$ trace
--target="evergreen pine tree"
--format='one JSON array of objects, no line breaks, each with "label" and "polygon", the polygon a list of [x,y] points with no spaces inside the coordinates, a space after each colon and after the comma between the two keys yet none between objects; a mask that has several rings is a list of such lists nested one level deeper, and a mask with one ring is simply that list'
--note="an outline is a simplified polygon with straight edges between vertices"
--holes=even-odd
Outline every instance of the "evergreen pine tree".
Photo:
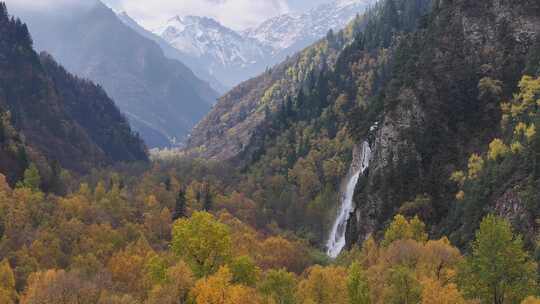
[{"label": "evergreen pine tree", "polygon": [[465,295],[471,298],[478,299],[483,303],[501,304],[506,303],[519,303],[527,296],[533,294],[537,290],[536,273],[537,266],[524,249],[522,238],[514,234],[510,223],[506,220],[489,214],[481,223],[472,246],[472,254],[467,257],[459,272],[458,280]]},{"label": "evergreen pine tree", "polygon": [[180,218],[186,217],[186,204],[187,206],[186,198],[186,194],[184,190],[180,188],[176,201],[175,210],[173,216],[173,220],[176,220]]},{"label": "evergreen pine tree", "polygon": [[2,120],[0,120],[0,143],[2,143],[3,144],[6,140],[6,129]]},{"label": "evergreen pine tree", "polygon": [[0,21],[7,21],[8,19],[8,14],[7,10],[6,5],[4,2],[0,2]]},{"label": "evergreen pine tree", "polygon": [[285,109],[286,115],[289,120],[293,115],[293,110],[294,112],[293,106],[293,102],[290,96],[288,96],[286,100]]},{"label": "evergreen pine tree", "polygon": [[381,31],[378,36],[382,38],[382,47],[386,47],[390,46],[395,32],[399,26],[399,20],[400,20],[396,4],[394,0],[386,1],[382,12],[383,16],[381,20],[384,26],[381,27]]},{"label": "evergreen pine tree", "polygon": [[172,178],[168,177],[165,179],[164,186],[165,184],[165,189],[168,191],[170,191],[171,187],[171,179]]},{"label": "evergreen pine tree", "polygon": [[205,190],[203,200],[203,210],[208,212],[212,209],[213,205],[213,200],[212,195],[210,189],[210,187],[207,183],[207,187],[206,185]]},{"label": "evergreen pine tree", "polygon": [[45,189],[59,195],[64,195],[65,193],[62,178],[62,168],[59,161],[55,160],[54,160],[51,165],[51,176],[50,180],[48,184],[48,189]]},{"label": "evergreen pine tree", "polygon": [[39,190],[41,186],[41,177],[39,171],[37,167],[33,162],[25,171],[24,174],[24,179],[19,183],[18,184],[19,187],[25,187],[31,189],[35,191]]},{"label": "evergreen pine tree", "polygon": [[300,89],[296,99],[296,109],[295,113],[298,113],[298,117],[299,119],[303,119],[304,117],[303,118],[305,111],[305,100],[306,98],[303,89]]}]

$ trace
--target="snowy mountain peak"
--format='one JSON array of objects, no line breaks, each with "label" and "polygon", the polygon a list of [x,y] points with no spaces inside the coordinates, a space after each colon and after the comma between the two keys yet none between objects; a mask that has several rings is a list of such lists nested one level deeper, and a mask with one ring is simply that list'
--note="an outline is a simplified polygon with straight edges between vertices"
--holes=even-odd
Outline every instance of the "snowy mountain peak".
[{"label": "snowy mountain peak", "polygon": [[166,25],[154,31],[157,34],[161,36],[166,40],[175,40],[185,33],[198,35],[196,37],[201,37],[210,32],[220,35],[229,35],[236,38],[240,38],[239,34],[232,30],[220,24],[217,20],[208,17],[194,16],[175,16],[167,21]]},{"label": "snowy mountain peak", "polygon": [[263,59],[267,54],[266,48],[255,40],[241,36],[240,34],[222,25],[217,21],[209,17],[189,16],[180,17],[176,16],[168,21],[165,26],[154,31],[174,47],[191,56],[197,58],[202,58],[210,62],[211,71],[219,67],[244,66],[254,63]]},{"label": "snowy mountain peak", "polygon": [[216,29],[228,31],[229,29],[220,24],[217,20],[209,17],[199,16],[193,16],[190,15],[186,16],[176,16],[168,20],[165,29],[169,28],[173,28],[180,32],[184,31],[186,28],[198,26],[204,28],[212,29]]},{"label": "snowy mountain peak", "polygon": [[334,4],[334,6],[338,8],[342,8],[349,7],[355,5],[362,5],[366,6],[372,3],[374,3],[374,1],[366,0],[336,0]]},{"label": "snowy mountain peak", "polygon": [[269,46],[276,52],[280,52],[284,50],[291,49],[297,50],[308,45],[306,42],[313,42],[325,36],[329,29],[339,30],[343,28],[359,13],[363,12],[375,0],[335,0],[335,1],[320,5],[302,14],[287,14],[272,18],[264,22],[259,26],[245,32],[247,36],[259,40],[260,42]]},{"label": "snowy mountain peak", "polygon": [[212,18],[193,16],[177,16],[167,21],[164,26],[152,32],[160,36],[172,46],[197,60],[201,66],[205,66],[210,74],[229,86],[234,86],[240,82],[263,72],[266,67],[276,64],[288,56],[304,48],[325,36],[330,29],[337,30],[344,28],[358,13],[362,13],[374,0],[334,0],[328,3],[323,4],[306,12],[286,14],[271,18],[263,22],[257,27],[238,32],[224,26]]}]

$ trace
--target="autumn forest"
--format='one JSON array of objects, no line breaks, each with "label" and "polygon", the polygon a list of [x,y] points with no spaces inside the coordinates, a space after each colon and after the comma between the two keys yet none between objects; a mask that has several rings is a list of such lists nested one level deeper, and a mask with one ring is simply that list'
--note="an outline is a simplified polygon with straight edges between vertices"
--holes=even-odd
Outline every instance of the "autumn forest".
[{"label": "autumn forest", "polygon": [[[182,145],[150,150],[134,125],[134,116],[118,108],[104,86],[71,73],[48,52],[37,53],[31,29],[0,1],[0,304],[540,304],[540,116],[540,4],[534,0],[378,0],[370,4],[343,29],[330,30],[321,40],[225,93],[197,125]],[[140,56],[135,62],[151,75],[159,74],[154,52],[132,51]],[[179,76],[183,89],[203,88]],[[101,28],[97,36],[108,34]]]}]

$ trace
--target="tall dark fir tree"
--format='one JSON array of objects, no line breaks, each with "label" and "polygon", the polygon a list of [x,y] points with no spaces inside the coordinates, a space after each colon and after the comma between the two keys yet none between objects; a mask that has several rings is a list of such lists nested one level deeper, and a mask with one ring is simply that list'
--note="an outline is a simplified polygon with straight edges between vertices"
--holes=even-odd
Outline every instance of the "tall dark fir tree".
[{"label": "tall dark fir tree", "polygon": [[186,198],[186,192],[181,188],[178,193],[176,201],[175,210],[173,216],[173,220],[176,220],[180,218],[186,217],[186,209],[187,205]]}]

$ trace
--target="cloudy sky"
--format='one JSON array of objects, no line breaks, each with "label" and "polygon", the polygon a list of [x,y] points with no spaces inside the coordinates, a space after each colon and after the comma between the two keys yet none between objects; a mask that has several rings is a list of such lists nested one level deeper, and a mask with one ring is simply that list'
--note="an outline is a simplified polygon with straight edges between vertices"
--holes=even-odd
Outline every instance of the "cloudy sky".
[{"label": "cloudy sky", "polygon": [[[289,12],[298,12],[307,10],[315,6],[333,0],[100,0],[117,11],[125,11],[145,27],[152,30],[161,26],[169,19],[177,15],[183,16],[188,15],[208,16],[216,19],[226,26],[239,30],[254,26],[271,17]],[[54,12],[63,11],[69,13],[70,7],[83,6],[90,6],[93,2],[89,0],[4,0],[13,11],[29,9],[41,12]],[[65,9],[58,11],[58,6]]]},{"label": "cloudy sky", "polygon": [[159,26],[166,20],[176,15],[199,15],[212,17],[218,20],[225,25],[235,29],[244,29],[258,24],[262,21],[270,17],[292,11],[300,11],[308,9],[318,4],[329,1],[327,0],[102,0],[108,5],[119,11],[125,11],[148,28],[154,28]]}]

